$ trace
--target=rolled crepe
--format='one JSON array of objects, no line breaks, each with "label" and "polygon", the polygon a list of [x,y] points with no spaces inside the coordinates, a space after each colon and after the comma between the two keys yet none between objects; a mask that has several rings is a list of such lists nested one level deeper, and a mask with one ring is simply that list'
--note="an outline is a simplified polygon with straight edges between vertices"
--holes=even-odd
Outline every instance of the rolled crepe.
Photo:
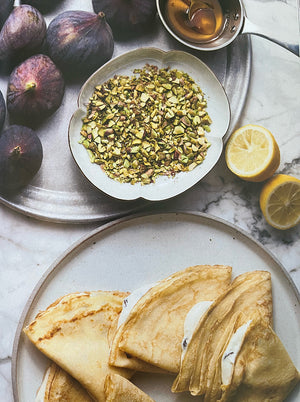
[{"label": "rolled crepe", "polygon": [[[172,388],[173,392],[189,391],[193,395],[201,395],[205,396],[209,389],[212,396],[213,400],[217,400],[220,395],[221,383],[220,368],[218,363],[223,352],[226,341],[234,332],[237,327],[247,323],[254,311],[259,311],[262,320],[268,325],[272,325],[272,305],[271,274],[265,271],[253,271],[240,275],[233,281],[231,285],[208,309],[201,317],[188,343],[183,340],[183,353],[179,373],[174,382]],[[212,383],[214,386],[212,390]]]},{"label": "rolled crepe", "polygon": [[138,365],[141,361],[169,372],[177,373],[179,371],[181,354],[181,343],[184,332],[184,321],[188,311],[197,303],[204,301],[212,301],[219,297],[229,286],[231,281],[231,267],[220,265],[197,265],[175,273],[153,285],[136,301],[125,320],[119,326],[111,346],[110,364],[121,367],[129,367],[133,369],[140,369]]},{"label": "rolled crepe", "polygon": [[35,346],[43,353],[78,381],[97,401],[104,401],[104,383],[106,375],[112,371],[129,378],[133,374],[129,370],[112,367],[108,365],[109,347],[109,338],[115,330],[118,317],[121,311],[123,300],[129,293],[103,291],[75,293],[64,296],[37,315],[34,321],[24,328],[24,332]]},{"label": "rolled crepe", "polygon": [[107,375],[105,382],[105,402],[154,402],[154,400],[145,393],[131,382],[123,377],[119,375],[111,373]]},{"label": "rolled crepe", "polygon": [[91,402],[96,401],[90,397],[86,390],[73,378],[58,366],[54,362],[48,369],[45,374],[43,381],[40,388],[39,388],[35,402]]},{"label": "rolled crepe", "polygon": [[[258,316],[252,319],[243,338],[241,347],[235,362],[223,380],[220,402],[230,401],[233,402],[262,402],[266,401],[281,402],[285,399],[299,381],[300,376],[285,348],[279,338],[270,326]],[[226,354],[221,357],[223,362],[230,358],[229,353],[229,348]]]}]

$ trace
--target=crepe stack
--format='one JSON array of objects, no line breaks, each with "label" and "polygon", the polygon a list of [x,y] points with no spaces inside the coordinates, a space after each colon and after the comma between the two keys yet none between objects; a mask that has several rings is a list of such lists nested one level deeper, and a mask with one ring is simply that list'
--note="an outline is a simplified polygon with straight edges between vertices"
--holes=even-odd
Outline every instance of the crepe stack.
[{"label": "crepe stack", "polygon": [[73,378],[58,366],[54,362],[48,369],[45,374],[43,381],[39,389],[36,397],[35,402],[93,402],[94,400],[89,395],[85,389]]},{"label": "crepe stack", "polygon": [[126,369],[121,369],[109,366],[108,362],[109,350],[109,338],[113,336],[118,317],[122,309],[123,299],[129,294],[121,292],[97,291],[93,292],[75,293],[64,296],[51,305],[44,311],[40,312],[32,323],[23,330],[37,348],[78,381],[89,393],[95,400],[104,401],[104,383],[106,375],[112,372],[129,378],[134,373]]},{"label": "crepe stack", "polygon": [[[269,273],[264,271],[255,271],[243,274],[237,277],[232,284],[207,310],[200,319],[188,342],[183,339],[183,351],[180,369],[179,373],[172,386],[172,392],[190,391],[191,395],[200,395],[203,402],[226,401],[232,400],[234,394],[237,401],[282,401],[298,380],[299,376],[288,355],[272,329],[272,307],[271,278]],[[284,375],[285,367],[280,363],[281,358],[288,367],[288,375]],[[271,370],[266,369],[268,360],[275,365]],[[224,371],[227,366],[227,378],[224,379]],[[238,361],[234,360],[237,356],[239,356]],[[261,387],[257,386],[262,381]],[[269,356],[272,350],[273,356]]]},{"label": "crepe stack", "polygon": [[110,364],[120,367],[124,367],[141,370],[141,362],[146,362],[148,366],[146,371],[151,371],[152,365],[168,372],[178,373],[180,366],[181,346],[184,330],[184,322],[187,312],[197,303],[204,301],[212,301],[218,298],[229,287],[231,280],[231,267],[222,265],[197,265],[178,272],[157,283],[150,286],[133,304],[130,300],[131,296],[124,300],[133,305],[125,320],[122,320],[117,331],[111,347]]}]

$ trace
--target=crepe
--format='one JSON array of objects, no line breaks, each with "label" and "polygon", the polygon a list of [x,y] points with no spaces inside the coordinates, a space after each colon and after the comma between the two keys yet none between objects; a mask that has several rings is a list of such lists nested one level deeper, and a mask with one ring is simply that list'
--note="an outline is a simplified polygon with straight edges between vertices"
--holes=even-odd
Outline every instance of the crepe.
[{"label": "crepe", "polygon": [[93,292],[75,293],[64,296],[37,315],[34,321],[24,328],[24,332],[37,348],[73,377],[80,382],[85,389],[98,401],[104,401],[104,383],[106,375],[112,371],[129,378],[132,374],[130,370],[110,367],[108,363],[109,349],[109,339],[113,334],[116,328],[117,320],[122,308],[123,300],[129,293],[102,291],[95,291]]},{"label": "crepe", "polygon": [[58,366],[54,362],[48,369],[45,374],[43,381],[39,389],[36,397],[35,402],[93,402],[94,400],[89,395],[85,389],[73,378]]},{"label": "crepe", "polygon": [[105,382],[105,392],[106,402],[153,402],[155,401],[145,393],[131,382],[123,377],[119,375],[110,373],[112,374],[107,375]]},{"label": "crepe", "polygon": [[[223,353],[227,341],[237,328],[247,323],[252,314],[258,311],[262,321],[271,326],[272,324],[272,303],[271,276],[269,272],[263,271],[255,271],[242,274],[235,279],[230,286],[208,309],[201,317],[188,343],[183,340],[184,348],[179,373],[173,384],[172,389],[173,392],[189,391],[193,395],[204,395],[204,400],[215,401],[220,397],[221,382],[220,367],[220,359]],[[210,395],[210,400],[206,395]]]},{"label": "crepe", "polygon": [[[271,327],[258,316],[252,319],[248,329],[244,337],[242,345],[233,368],[230,380],[226,384],[222,384],[222,395],[219,401],[244,402],[262,402],[266,401],[279,402],[284,400],[300,380],[300,375],[293,363],[284,346]],[[226,359],[226,355],[224,355],[222,360]]]},{"label": "crepe", "polygon": [[[110,364],[122,367],[129,367],[136,370],[141,360],[149,364],[160,368],[168,372],[178,373],[180,367],[181,343],[184,331],[184,322],[186,314],[194,304],[203,301],[213,301],[227,289],[231,280],[231,267],[222,265],[197,265],[178,272],[144,289],[145,291],[135,302],[127,317],[120,324],[111,347]],[[124,300],[130,304],[131,296]]]}]

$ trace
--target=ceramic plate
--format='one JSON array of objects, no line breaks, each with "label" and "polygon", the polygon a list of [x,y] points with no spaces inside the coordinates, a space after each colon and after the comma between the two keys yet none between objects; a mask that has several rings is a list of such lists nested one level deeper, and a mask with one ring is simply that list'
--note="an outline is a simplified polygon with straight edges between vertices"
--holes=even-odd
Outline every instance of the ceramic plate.
[{"label": "ceramic plate", "polygon": [[[83,86],[78,99],[78,109],[71,118],[69,129],[69,144],[73,157],[84,176],[97,188],[109,195],[118,199],[129,200],[140,198],[154,201],[168,199],[181,193],[195,184],[211,170],[218,160],[222,152],[223,146],[223,138],[229,126],[230,120],[230,106],[225,91],[215,75],[200,59],[188,53],[181,51],[164,51],[152,48],[142,48],[128,52],[107,63],[93,74]],[[211,132],[205,136],[211,144],[203,163],[190,172],[183,172],[172,177],[158,177],[156,182],[148,185],[121,183],[108,177],[98,165],[91,163],[87,151],[79,142],[82,119],[86,114],[86,107],[96,85],[103,83],[116,74],[132,76],[134,68],[142,68],[146,63],[155,64],[160,68],[167,67],[178,69],[189,74],[201,88],[207,100],[207,110],[212,120]]]},{"label": "ceramic plate", "polygon": [[[12,376],[15,402],[32,402],[49,362],[22,334],[22,328],[30,322],[40,310],[44,309],[59,297],[74,291],[107,290],[116,290],[131,291],[146,284],[155,282],[181,269],[198,264],[227,264],[233,266],[233,278],[244,272],[260,269],[269,271],[272,277],[274,320],[274,327],[299,371],[300,368],[300,306],[299,293],[285,270],[275,258],[257,242],[235,227],[219,219],[201,213],[167,213],[165,214],[141,215],[120,219],[103,226],[89,234],[65,252],[63,256],[51,266],[37,285],[26,305],[16,334],[13,353]],[[171,401],[182,402],[193,401],[196,399],[186,394],[173,394],[169,391],[174,378],[170,376],[139,374],[134,377],[134,382],[158,402],[167,402]],[[295,402],[300,400],[300,387],[298,386],[286,401]]]}]

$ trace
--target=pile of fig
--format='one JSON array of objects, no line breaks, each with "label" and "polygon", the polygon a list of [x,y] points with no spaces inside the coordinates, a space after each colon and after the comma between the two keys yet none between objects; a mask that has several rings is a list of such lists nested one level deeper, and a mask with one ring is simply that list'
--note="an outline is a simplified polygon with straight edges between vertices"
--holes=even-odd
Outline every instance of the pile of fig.
[{"label": "pile of fig", "polygon": [[1,191],[10,192],[17,190],[26,185],[30,182],[39,170],[43,159],[43,151],[41,142],[39,138],[32,129],[22,126],[13,125],[3,131],[3,132],[0,138],[0,187]]},{"label": "pile of fig", "polygon": [[[39,170],[42,162],[43,154],[41,142],[35,130],[43,121],[56,112],[63,102],[66,80],[76,78],[82,80],[111,59],[114,51],[114,36],[123,39],[137,36],[151,28],[156,12],[156,0],[89,0],[94,12],[71,10],[60,13],[47,25],[43,14],[55,9],[63,0],[0,0],[0,70],[8,76],[6,99],[0,91],[0,191],[14,191],[28,184]],[[7,120],[10,125],[3,132]]]},{"label": "pile of fig", "polygon": [[84,11],[67,11],[60,14],[51,21],[48,27],[46,37],[46,45],[48,54],[51,58],[65,74],[76,76],[84,76],[89,75],[111,58],[114,50],[114,43],[112,31],[106,20],[103,11],[97,14]]}]

